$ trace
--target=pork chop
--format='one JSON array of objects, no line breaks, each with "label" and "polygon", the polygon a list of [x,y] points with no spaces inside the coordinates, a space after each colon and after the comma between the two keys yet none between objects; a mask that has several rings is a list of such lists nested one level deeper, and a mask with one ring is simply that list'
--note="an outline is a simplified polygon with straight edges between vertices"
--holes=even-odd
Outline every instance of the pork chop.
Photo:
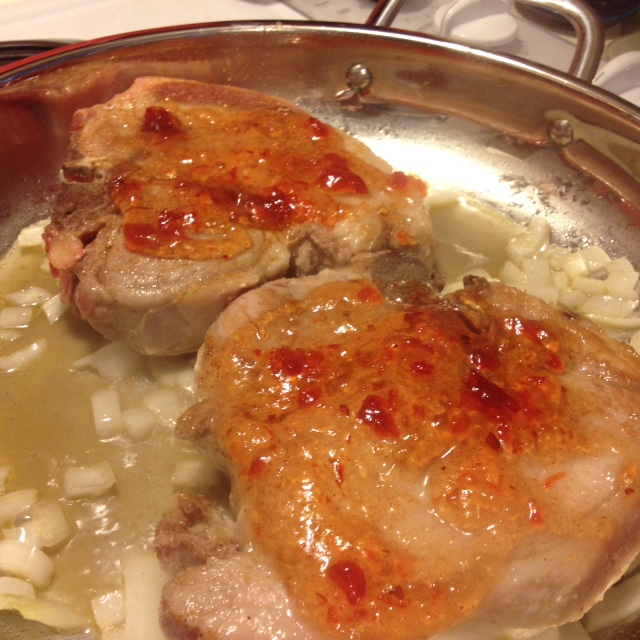
[{"label": "pork chop", "polygon": [[275,278],[316,272],[323,267],[347,264],[354,255],[392,247],[406,249],[425,261],[430,257],[432,238],[423,182],[393,170],[361,143],[285,101],[241,88],[157,77],[137,79],[130,89],[107,102],[74,113],[70,144],[51,224],[44,235],[52,270],[60,277],[65,298],[72,302],[77,312],[108,338],[127,341],[134,349],[147,354],[175,354],[197,351],[212,320],[238,294]]},{"label": "pork chop", "polygon": [[204,528],[187,525],[167,538],[167,522],[188,521],[174,514],[159,525],[156,543],[160,557],[172,557],[189,536],[195,536],[194,548],[215,548],[208,556],[168,564],[174,575],[163,591],[162,618],[168,638],[359,638],[368,640],[524,637],[581,617],[623,573],[640,547],[638,464],[640,457],[640,357],[589,322],[501,284],[469,277],[463,290],[442,297],[424,275],[424,266],[386,254],[375,259],[357,260],[351,267],[293,280],[272,282],[235,300],[211,327],[197,359],[198,402],[180,419],[178,434],[199,444],[217,466],[227,470],[231,481],[230,546],[213,544]]}]

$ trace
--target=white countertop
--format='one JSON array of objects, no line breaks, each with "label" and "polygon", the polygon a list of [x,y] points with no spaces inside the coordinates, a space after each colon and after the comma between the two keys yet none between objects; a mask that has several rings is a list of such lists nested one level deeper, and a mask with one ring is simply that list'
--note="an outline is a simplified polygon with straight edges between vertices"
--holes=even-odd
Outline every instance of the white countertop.
[{"label": "white countertop", "polygon": [[84,40],[133,31],[175,25],[222,21],[247,20],[296,20],[305,19],[302,15],[278,0],[0,0],[0,40],[58,39],[69,40]]}]

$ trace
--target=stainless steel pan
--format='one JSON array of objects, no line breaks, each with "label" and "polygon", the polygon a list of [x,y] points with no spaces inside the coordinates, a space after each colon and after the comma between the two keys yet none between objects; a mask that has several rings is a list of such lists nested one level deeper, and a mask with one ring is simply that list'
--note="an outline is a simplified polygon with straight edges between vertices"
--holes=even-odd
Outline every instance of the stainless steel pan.
[{"label": "stainless steel pan", "polygon": [[[0,69],[0,254],[25,224],[47,215],[68,139],[67,129],[73,110],[109,99],[140,75],[166,75],[241,86],[283,97],[360,137],[399,169],[420,175],[433,186],[449,189],[524,221],[539,214],[551,221],[556,241],[573,245],[598,242],[613,256],[626,255],[640,267],[640,110],[590,85],[602,47],[602,33],[594,14],[586,6],[566,0],[534,0],[566,16],[577,29],[578,47],[572,70],[579,78],[486,52],[380,26],[390,22],[400,3],[381,1],[366,26],[311,23],[225,23],[154,30],[65,47]],[[14,625],[0,619],[1,638],[45,637]],[[627,637],[633,637],[635,625],[627,627]]]}]

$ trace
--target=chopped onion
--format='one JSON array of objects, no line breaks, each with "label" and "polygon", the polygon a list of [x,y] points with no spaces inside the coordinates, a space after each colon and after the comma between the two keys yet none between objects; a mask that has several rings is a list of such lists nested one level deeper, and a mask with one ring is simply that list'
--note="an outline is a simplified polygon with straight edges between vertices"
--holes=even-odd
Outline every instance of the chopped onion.
[{"label": "chopped onion", "polygon": [[146,362],[149,373],[153,380],[164,387],[169,387],[174,386],[187,391],[190,393],[193,391],[194,377],[194,363],[185,362],[184,358],[179,356],[171,357],[156,357],[147,358]]},{"label": "chopped onion", "polygon": [[18,611],[26,619],[39,622],[49,627],[62,631],[68,631],[77,630],[90,627],[88,621],[81,615],[67,604],[40,598],[33,599],[9,595],[0,595],[0,609]]},{"label": "chopped onion", "polygon": [[138,371],[143,367],[143,359],[141,355],[135,352],[125,342],[112,342],[90,355],[71,364],[71,369],[83,369],[87,368],[95,371],[103,378],[110,381],[121,379]]},{"label": "chopped onion", "polygon": [[6,540],[0,540],[0,571],[15,576],[26,579],[38,588],[43,588],[50,582],[54,571],[54,564],[48,556],[36,547],[16,540]]},{"label": "chopped onion", "polygon": [[595,295],[589,297],[578,309],[579,312],[586,315],[593,314],[599,316],[619,318],[625,318],[633,312],[637,305],[636,301],[627,300],[623,300],[604,295],[600,296]]},{"label": "chopped onion", "polygon": [[581,291],[578,291],[571,288],[559,291],[558,302],[564,307],[571,310],[575,310],[585,303],[588,298],[587,294]]},{"label": "chopped onion", "polygon": [[95,430],[99,439],[107,439],[115,436],[122,432],[124,426],[119,394],[116,389],[103,389],[93,393],[91,398]]},{"label": "chopped onion", "polygon": [[10,470],[8,466],[0,466],[0,495],[6,491],[6,482],[8,478]]},{"label": "chopped onion", "polygon": [[169,389],[160,389],[147,394],[143,399],[144,405],[156,414],[161,421],[166,424],[173,425],[184,411],[184,402],[176,391]]},{"label": "chopped onion", "polygon": [[22,229],[19,234],[17,242],[19,246],[23,248],[34,247],[44,247],[43,235],[44,229],[49,222],[49,218],[44,220],[38,221]]},{"label": "chopped onion", "polygon": [[136,441],[140,441],[146,438],[152,433],[156,425],[157,420],[156,416],[151,410],[139,407],[129,409],[122,411],[122,417],[126,432]]},{"label": "chopped onion", "polygon": [[631,338],[630,341],[630,345],[636,352],[640,353],[640,326],[639,329]]},{"label": "chopped onion", "polygon": [[40,539],[37,531],[30,523],[28,520],[19,526],[2,529],[2,533],[5,539],[16,540],[34,547],[40,547]]},{"label": "chopped onion", "polygon": [[171,478],[172,483],[178,487],[199,490],[205,489],[215,483],[215,476],[212,466],[208,461],[202,460],[189,460],[187,461],[179,461],[176,465],[174,472]]},{"label": "chopped onion", "polygon": [[0,329],[0,341],[9,342],[14,341],[22,336],[22,334],[20,331],[9,329]]},{"label": "chopped onion", "polygon": [[8,576],[2,576],[0,579],[0,595],[8,595],[19,596],[24,598],[33,599],[36,597],[34,588],[30,583],[22,579]]},{"label": "chopped onion", "polygon": [[19,515],[27,511],[35,502],[37,498],[37,491],[34,489],[20,489],[0,496],[0,525],[4,524],[13,520]]},{"label": "chopped onion", "polygon": [[607,628],[637,613],[640,608],[640,574],[635,574],[610,588],[605,594],[604,598],[593,607],[583,618],[583,622],[587,631],[592,632]]},{"label": "chopped onion", "polygon": [[591,640],[591,638],[584,627],[580,622],[572,622],[562,625],[559,629],[560,640]]},{"label": "chopped onion", "polygon": [[32,286],[31,287],[6,295],[5,299],[13,304],[24,306],[36,305],[41,304],[51,298],[52,294],[48,291],[40,287]]},{"label": "chopped onion", "polygon": [[91,466],[71,467],[65,471],[63,481],[63,487],[64,495],[68,498],[93,497],[106,494],[113,486],[116,480],[109,462],[105,461]]},{"label": "chopped onion", "polygon": [[525,232],[517,236],[509,241],[506,249],[508,258],[516,264],[525,258],[531,258],[543,248],[548,243],[550,234],[550,226],[548,222],[540,217],[533,217]]},{"label": "chopped onion", "polygon": [[189,394],[193,394],[195,390],[195,372],[194,367],[195,366],[191,365],[186,367],[176,375],[175,384],[180,388],[184,390]]},{"label": "chopped onion", "polygon": [[605,281],[600,279],[587,276],[576,276],[571,282],[572,287],[589,295],[605,295]]},{"label": "chopped onion", "polygon": [[124,580],[125,608],[126,617],[124,635],[124,640],[166,640],[160,627],[158,611],[160,606],[161,591],[167,577],[162,570],[154,552],[137,548],[130,548],[124,552],[121,558],[121,566]]},{"label": "chopped onion", "polygon": [[524,258],[520,263],[520,267],[527,281],[533,281],[546,283],[551,281],[551,272],[549,263],[547,260],[531,257],[529,258]]},{"label": "chopped onion", "polygon": [[521,288],[525,282],[525,276],[522,270],[515,264],[511,261],[506,261],[500,272],[500,280],[507,285]]},{"label": "chopped onion", "polygon": [[49,323],[52,324],[60,319],[68,310],[71,306],[70,304],[62,302],[60,294],[58,294],[45,301],[42,305],[42,309],[46,316]]},{"label": "chopped onion", "polygon": [[182,371],[184,364],[181,358],[177,357],[157,357],[147,358],[147,366],[152,379],[159,384],[166,387],[173,386],[178,373]]},{"label": "chopped onion", "polygon": [[589,271],[588,266],[581,254],[577,252],[569,254],[562,264],[562,269],[568,274],[571,279],[581,276],[589,276]]},{"label": "chopped onion", "polygon": [[524,285],[524,290],[533,295],[551,304],[557,304],[560,292],[557,286],[550,281],[546,282],[542,281],[537,282],[533,280]]},{"label": "chopped onion", "polygon": [[619,332],[626,332],[635,331],[640,329],[640,317],[638,316],[625,317],[609,316],[605,316],[597,314],[583,314],[588,318],[597,324],[604,328]]},{"label": "chopped onion", "polygon": [[100,640],[124,640],[124,631],[125,631],[123,626],[117,626],[102,631]]},{"label": "chopped onion", "polygon": [[6,355],[0,357],[0,370],[7,372],[11,372],[19,370],[28,364],[44,351],[47,346],[47,340],[41,339],[28,346]]},{"label": "chopped onion", "polygon": [[622,257],[611,261],[604,267],[609,274],[615,271],[630,273],[632,274],[636,272],[632,264],[626,257]]},{"label": "chopped onion", "polygon": [[91,606],[96,624],[103,631],[122,624],[125,619],[124,597],[121,591],[113,591],[91,599]]},{"label": "chopped onion", "polygon": [[605,288],[604,293],[613,297],[631,300],[638,300],[638,295],[636,288],[640,274],[634,271],[616,270],[611,270],[604,282]]},{"label": "chopped onion", "polygon": [[34,503],[36,504],[28,511],[30,516],[29,525],[36,531],[39,542],[38,546],[47,548],[56,546],[69,538],[71,532],[68,521],[59,503],[54,500],[45,500]]},{"label": "chopped onion", "polygon": [[563,270],[562,269],[564,262],[572,252],[569,248],[556,245],[547,245],[541,253],[541,256],[548,261],[551,269],[557,271]]},{"label": "chopped onion", "polygon": [[29,306],[21,307],[6,307],[0,310],[0,327],[5,328],[26,328],[32,320],[33,310]]},{"label": "chopped onion", "polygon": [[593,245],[575,252],[581,257],[584,264],[586,266],[587,274],[591,275],[597,273],[608,266],[611,260],[607,253],[602,248],[595,245]]},{"label": "chopped onion", "polygon": [[563,271],[557,270],[551,272],[551,280],[553,284],[557,286],[559,290],[569,289],[571,285],[569,277],[567,273]]},{"label": "chopped onion", "polygon": [[443,207],[451,207],[458,203],[460,196],[454,191],[430,189],[427,198],[427,202],[431,210],[432,209]]}]

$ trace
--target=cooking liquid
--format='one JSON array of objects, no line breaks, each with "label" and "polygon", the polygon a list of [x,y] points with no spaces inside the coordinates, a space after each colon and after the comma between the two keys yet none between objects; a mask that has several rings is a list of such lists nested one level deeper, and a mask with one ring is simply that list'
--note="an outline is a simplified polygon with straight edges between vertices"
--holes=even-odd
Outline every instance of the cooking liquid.
[{"label": "cooking liquid", "polygon": [[[91,393],[111,386],[94,372],[72,369],[72,363],[105,345],[106,341],[82,321],[67,313],[57,322],[49,324],[43,312],[39,311],[21,338],[2,347],[3,354],[45,337],[48,347],[39,358],[22,369],[3,374],[0,389],[0,465],[10,468],[5,491],[36,487],[40,496],[60,500],[72,530],[72,537],[52,553],[56,568],[53,580],[46,591],[46,597],[67,603],[91,620],[90,599],[122,587],[118,561],[123,551],[130,547],[150,547],[156,523],[169,504],[174,489],[170,480],[178,461],[200,457],[187,445],[174,438],[171,425],[158,425],[145,442],[135,442],[125,435],[102,441],[96,438],[91,403]],[[37,285],[55,294],[59,285],[43,267],[44,250],[14,248],[0,265],[0,296]],[[109,460],[116,478],[115,488],[103,497],[69,500],[62,498],[62,475],[68,467],[90,465]],[[129,379],[112,383],[120,391],[123,408],[138,406],[142,397],[157,386],[143,370]],[[190,400],[189,394],[183,393],[185,407]]]},{"label": "cooking liquid", "polygon": [[[69,604],[92,620],[90,599],[122,587],[119,559],[124,550],[134,546],[150,548],[156,523],[169,506],[174,489],[171,477],[178,461],[201,457],[196,450],[173,436],[171,424],[158,425],[147,439],[137,443],[124,434],[102,442],[96,437],[91,406],[91,393],[113,386],[119,390],[123,408],[139,406],[142,398],[160,385],[151,374],[154,358],[145,358],[143,370],[129,378],[110,383],[91,371],[73,369],[72,364],[108,343],[86,324],[69,313],[50,325],[42,312],[38,310],[28,328],[19,330],[23,335],[12,343],[0,344],[0,355],[12,352],[43,337],[49,345],[41,356],[23,369],[9,373],[1,372],[0,401],[0,465],[11,468],[5,491],[36,487],[41,496],[60,500],[72,528],[72,538],[51,552],[56,568],[53,580],[43,595]],[[510,239],[523,232],[523,227],[492,211],[477,207],[452,196],[438,199],[431,207],[436,239],[435,264],[448,281],[454,281],[464,272],[480,268],[495,278],[506,259],[506,246]],[[45,256],[43,248],[15,248],[0,264],[0,297],[34,285],[56,293],[59,285],[43,266]],[[104,497],[69,500],[62,497],[62,475],[68,467],[90,465],[105,460],[109,461],[116,477],[116,487]],[[164,359],[186,367],[193,361],[188,358]],[[185,391],[182,396],[185,408],[193,398]]]}]

